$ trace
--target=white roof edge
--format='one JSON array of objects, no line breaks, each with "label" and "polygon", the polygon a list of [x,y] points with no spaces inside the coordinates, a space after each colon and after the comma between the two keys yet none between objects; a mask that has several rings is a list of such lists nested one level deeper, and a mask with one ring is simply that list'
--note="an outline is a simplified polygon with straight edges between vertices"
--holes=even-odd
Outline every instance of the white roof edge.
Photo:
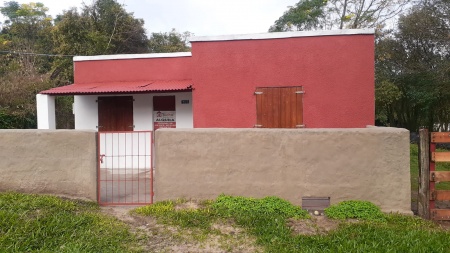
[{"label": "white roof edge", "polygon": [[353,29],[331,30],[305,31],[283,32],[264,33],[250,34],[223,35],[217,36],[195,36],[190,38],[190,42],[209,41],[218,41],[241,40],[255,40],[272,39],[287,38],[304,37],[325,36],[348,35],[375,34],[375,29],[371,28],[369,29]]},{"label": "white roof edge", "polygon": [[164,58],[185,57],[190,57],[192,56],[191,52],[177,52],[175,53],[162,53],[140,54],[125,54],[107,55],[85,56],[75,56],[73,59],[74,62],[81,61],[86,61],[107,60],[111,60],[132,59],[137,59],[158,58]]}]

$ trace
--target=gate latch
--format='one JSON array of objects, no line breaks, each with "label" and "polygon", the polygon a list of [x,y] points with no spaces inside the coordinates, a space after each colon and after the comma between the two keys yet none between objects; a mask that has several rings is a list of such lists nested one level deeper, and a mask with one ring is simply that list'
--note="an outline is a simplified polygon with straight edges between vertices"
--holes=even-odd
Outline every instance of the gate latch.
[{"label": "gate latch", "polygon": [[100,162],[103,163],[103,159],[106,155],[105,154],[101,154],[100,157]]}]

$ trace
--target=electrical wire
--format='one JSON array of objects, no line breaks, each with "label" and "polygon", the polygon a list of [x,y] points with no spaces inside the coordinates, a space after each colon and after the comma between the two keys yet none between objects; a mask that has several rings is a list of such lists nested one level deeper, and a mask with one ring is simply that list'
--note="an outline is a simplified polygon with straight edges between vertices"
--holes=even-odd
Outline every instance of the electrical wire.
[{"label": "electrical wire", "polygon": [[10,54],[27,55],[40,56],[57,57],[73,57],[76,55],[72,55],[54,54],[48,54],[34,53],[26,52],[8,51],[4,51],[0,50],[0,53],[6,54]]}]

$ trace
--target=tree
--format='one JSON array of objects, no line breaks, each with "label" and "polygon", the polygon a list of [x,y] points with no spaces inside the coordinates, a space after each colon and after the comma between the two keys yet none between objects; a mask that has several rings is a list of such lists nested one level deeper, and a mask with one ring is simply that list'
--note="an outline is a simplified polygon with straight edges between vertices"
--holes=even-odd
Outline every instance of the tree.
[{"label": "tree", "polygon": [[294,7],[290,7],[274,24],[269,30],[270,32],[281,31],[304,30],[344,28],[356,29],[357,28],[371,28],[382,27],[386,21],[400,14],[409,2],[408,0],[300,0]]},{"label": "tree", "polygon": [[193,35],[187,31],[181,34],[174,29],[172,31],[167,33],[168,32],[162,33],[152,33],[149,39],[148,46],[149,44],[149,51],[152,53],[175,52],[186,52],[191,50],[189,45],[188,38]]},{"label": "tree", "polygon": [[32,128],[36,127],[36,108],[35,97],[36,93],[51,86],[46,73],[50,68],[52,60],[47,57],[36,57],[33,53],[46,53],[52,51],[52,42],[50,34],[52,27],[51,19],[46,13],[47,9],[42,3],[32,3],[19,5],[16,1],[5,2],[5,7],[0,7],[0,11],[7,19],[0,33],[0,50],[4,52],[0,54],[0,128]]},{"label": "tree", "polygon": [[[377,104],[377,117],[382,119],[384,114],[388,116],[386,124],[393,126],[404,127],[416,132],[420,126],[426,126],[430,129],[436,129],[437,125],[446,130],[450,124],[450,44],[447,39],[450,33],[450,20],[447,12],[443,10],[450,5],[449,0],[439,0],[432,3],[428,1],[411,9],[407,15],[400,17],[397,30],[387,36],[381,37],[377,43],[376,67],[377,71],[377,100],[382,102],[383,96],[390,88],[400,91],[400,98],[389,102],[390,110]],[[393,84],[396,88],[384,86],[386,82]]]},{"label": "tree", "polygon": [[326,0],[301,0],[294,6],[290,6],[288,10],[276,21],[275,21],[274,25],[270,27],[269,32],[284,32],[282,31],[305,30],[320,29],[324,27],[325,9],[327,2]]},{"label": "tree", "polygon": [[[126,12],[123,6],[115,0],[97,0],[91,5],[84,5],[80,13],[76,8],[69,9],[56,18],[53,34],[54,41],[57,46],[55,49],[57,53],[65,55],[95,55],[110,54],[141,53],[148,52],[147,37],[145,32],[143,20],[134,18],[133,14]],[[61,85],[73,81],[73,71],[71,59],[61,58],[53,65],[55,76],[59,77]]]}]

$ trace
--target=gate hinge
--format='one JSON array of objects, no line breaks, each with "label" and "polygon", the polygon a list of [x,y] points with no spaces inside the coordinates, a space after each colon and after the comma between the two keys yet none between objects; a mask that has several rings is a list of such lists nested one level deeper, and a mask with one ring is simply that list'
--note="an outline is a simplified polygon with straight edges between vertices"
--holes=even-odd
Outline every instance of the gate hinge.
[{"label": "gate hinge", "polygon": [[304,91],[296,91],[295,94],[304,94],[306,92]]},{"label": "gate hinge", "polygon": [[429,173],[431,174],[430,177],[430,181],[434,182],[435,180],[435,173],[433,172]]},{"label": "gate hinge", "polygon": [[305,128],[305,125],[296,125],[296,128]]},{"label": "gate hinge", "polygon": [[255,95],[259,95],[263,94],[263,92],[254,92]]},{"label": "gate hinge", "polygon": [[435,200],[437,196],[437,192],[435,191],[431,191],[430,194],[430,200]]}]

